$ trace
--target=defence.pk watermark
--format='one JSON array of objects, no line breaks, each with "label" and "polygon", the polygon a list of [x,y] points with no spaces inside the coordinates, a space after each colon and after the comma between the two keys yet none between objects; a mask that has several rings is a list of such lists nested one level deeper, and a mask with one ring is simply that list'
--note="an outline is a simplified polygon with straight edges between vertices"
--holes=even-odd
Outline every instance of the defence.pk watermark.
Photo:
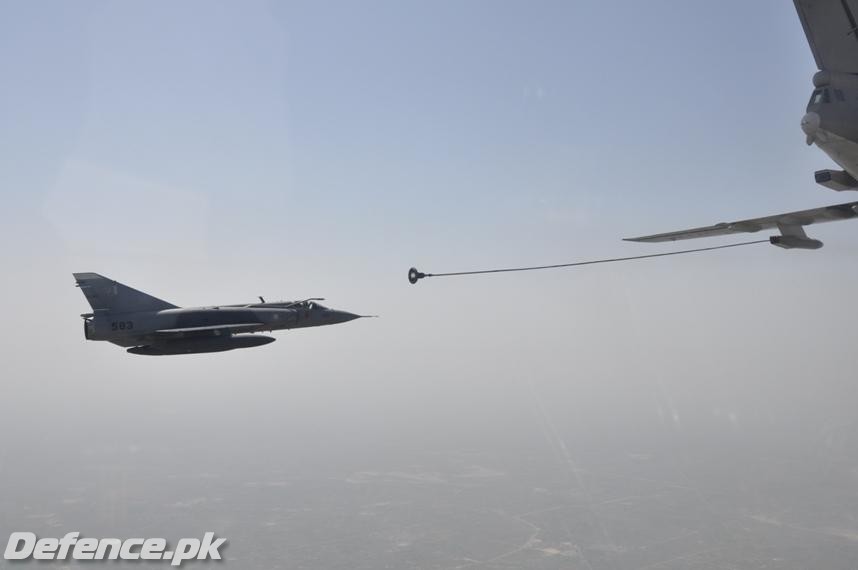
[{"label": "defence.pk watermark", "polygon": [[174,550],[169,548],[167,540],[160,538],[128,538],[123,540],[115,538],[81,538],[79,532],[70,532],[61,538],[39,538],[32,532],[13,532],[10,536],[4,554],[5,560],[25,560],[31,558],[38,560],[65,560],[69,558],[76,560],[141,560],[170,561],[172,566],[178,566],[189,560],[221,560],[219,549],[227,543],[225,538],[215,538],[214,532],[205,532],[202,540],[194,538],[185,538],[179,539]]}]

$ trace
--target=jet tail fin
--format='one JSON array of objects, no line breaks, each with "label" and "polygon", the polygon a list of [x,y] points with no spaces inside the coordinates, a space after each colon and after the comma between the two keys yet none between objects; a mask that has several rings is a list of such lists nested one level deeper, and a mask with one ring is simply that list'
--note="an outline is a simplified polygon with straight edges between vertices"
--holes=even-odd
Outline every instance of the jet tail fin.
[{"label": "jet tail fin", "polygon": [[82,291],[95,312],[114,313],[125,313],[154,311],[177,308],[177,306],[107,278],[96,273],[85,272],[72,274]]}]

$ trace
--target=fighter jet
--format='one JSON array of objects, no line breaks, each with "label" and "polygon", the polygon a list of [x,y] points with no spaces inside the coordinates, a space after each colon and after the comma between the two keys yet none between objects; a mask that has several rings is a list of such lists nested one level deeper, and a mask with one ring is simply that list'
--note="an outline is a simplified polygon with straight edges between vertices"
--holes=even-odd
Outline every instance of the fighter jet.
[{"label": "fighter jet", "polygon": [[[808,145],[816,145],[844,170],[820,170],[814,173],[818,184],[835,191],[858,190],[858,0],[793,0],[819,71],[813,77],[814,89],[800,124]],[[813,224],[858,217],[858,201],[830,206],[733,222],[724,222],[709,226],[625,239],[638,242],[663,242],[774,229],[781,233],[768,238],[771,244],[787,249],[817,249],[823,246],[823,242],[808,237],[803,227]]]},{"label": "fighter jet", "polygon": [[127,348],[128,353],[143,355],[167,355],[218,352],[264,345],[275,341],[274,337],[252,334],[264,331],[310,327],[342,323],[363,317],[354,313],[326,308],[317,302],[323,300],[315,298],[296,301],[266,302],[260,297],[259,303],[182,308],[95,273],[73,273],[75,280],[92,308],[92,312],[80,315],[84,320],[84,335],[87,340],[106,341]]}]

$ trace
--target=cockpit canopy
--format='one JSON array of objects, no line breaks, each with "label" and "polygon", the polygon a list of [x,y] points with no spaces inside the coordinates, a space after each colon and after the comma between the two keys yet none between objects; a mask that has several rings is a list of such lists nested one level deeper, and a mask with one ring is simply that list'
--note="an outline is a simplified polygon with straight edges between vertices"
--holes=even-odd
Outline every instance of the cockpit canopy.
[{"label": "cockpit canopy", "polygon": [[822,104],[827,104],[832,102],[832,94],[833,96],[833,100],[837,102],[845,102],[845,96],[843,90],[834,88],[834,89],[827,88],[819,88],[813,91],[809,104],[811,106]]},{"label": "cockpit canopy", "polygon": [[308,300],[296,301],[286,301],[268,302],[246,305],[241,305],[244,306],[254,308],[272,308],[293,309],[316,310],[329,310],[328,308],[320,304],[314,299],[306,299]]},{"label": "cockpit canopy", "polygon": [[306,300],[305,301],[289,302],[283,304],[285,308],[298,309],[311,310],[309,311],[318,310],[330,310],[321,304],[314,300]]}]

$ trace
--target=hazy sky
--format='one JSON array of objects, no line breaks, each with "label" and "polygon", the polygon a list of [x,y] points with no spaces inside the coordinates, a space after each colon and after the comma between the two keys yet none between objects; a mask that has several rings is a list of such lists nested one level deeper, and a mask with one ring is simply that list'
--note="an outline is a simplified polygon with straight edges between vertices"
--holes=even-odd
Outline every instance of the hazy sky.
[{"label": "hazy sky", "polygon": [[[584,441],[600,437],[633,438],[651,424],[692,434],[698,429],[796,438],[854,418],[856,253],[858,225],[834,224],[811,229],[827,246],[816,253],[765,247],[554,272],[406,283],[408,266],[438,272],[668,251],[672,246],[623,243],[619,238],[850,200],[813,184],[813,170],[832,166],[821,150],[806,147],[799,125],[816,70],[792,3],[776,0],[400,1],[356,2],[0,2],[0,255],[5,318],[0,340],[4,394],[0,402],[0,474],[11,487],[46,460],[37,449],[94,440],[119,445],[178,446],[221,437],[223,458],[280,443],[291,448],[398,444],[429,447],[448,440],[472,446],[504,440],[512,417],[526,422],[534,396]],[[135,357],[110,344],[85,342],[79,314],[90,310],[71,277],[73,271],[95,271],[182,306],[323,295],[332,307],[383,317],[325,329],[280,333],[269,347],[220,354],[157,358]],[[15,527],[20,514],[7,512],[0,522]],[[209,449],[196,460],[219,465]]]}]

